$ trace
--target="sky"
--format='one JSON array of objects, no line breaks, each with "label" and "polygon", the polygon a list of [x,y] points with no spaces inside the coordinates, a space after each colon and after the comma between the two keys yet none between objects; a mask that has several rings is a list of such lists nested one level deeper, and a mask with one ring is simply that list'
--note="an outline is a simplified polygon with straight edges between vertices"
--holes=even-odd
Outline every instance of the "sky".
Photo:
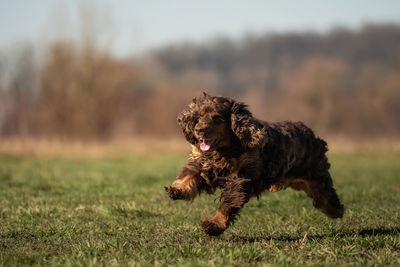
[{"label": "sky", "polygon": [[95,19],[94,27],[98,35],[99,42],[108,47],[116,54],[122,56],[138,54],[154,48],[182,41],[202,42],[217,36],[226,36],[230,38],[239,38],[248,33],[261,34],[265,32],[312,31],[323,32],[328,31],[334,27],[341,26],[357,29],[366,23],[400,23],[400,0],[339,0],[331,1],[311,0],[293,1],[285,0],[236,0],[204,0],[200,1],[188,0],[141,0],[35,0],[0,0],[0,49],[8,49],[16,44],[28,42],[41,46],[44,42],[49,42],[53,39],[82,36],[82,29],[80,19],[91,13]]}]

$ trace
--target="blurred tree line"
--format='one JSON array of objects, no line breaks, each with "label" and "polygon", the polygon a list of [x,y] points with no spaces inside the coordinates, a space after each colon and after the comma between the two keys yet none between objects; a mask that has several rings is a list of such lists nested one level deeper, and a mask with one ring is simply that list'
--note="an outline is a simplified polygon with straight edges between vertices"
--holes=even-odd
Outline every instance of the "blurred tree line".
[{"label": "blurred tree line", "polygon": [[16,137],[50,137],[68,139],[106,139],[137,135],[170,136],[179,132],[175,119],[178,112],[194,97],[204,90],[214,94],[234,97],[247,103],[255,115],[266,120],[302,120],[322,134],[343,135],[354,137],[398,136],[400,131],[400,25],[369,25],[357,31],[339,28],[324,34],[306,32],[278,34],[250,35],[238,41],[222,37],[203,43],[183,43],[160,48],[140,58],[117,58],[106,49],[65,41],[53,42],[45,54],[38,60],[33,49],[28,46],[11,55],[0,52],[0,135]]}]

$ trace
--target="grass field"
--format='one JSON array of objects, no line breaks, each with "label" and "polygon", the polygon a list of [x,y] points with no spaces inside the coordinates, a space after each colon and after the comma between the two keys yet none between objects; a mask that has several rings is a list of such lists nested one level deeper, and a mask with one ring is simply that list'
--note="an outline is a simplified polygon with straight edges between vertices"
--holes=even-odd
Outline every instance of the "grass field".
[{"label": "grass field", "polygon": [[167,197],[162,187],[170,184],[185,161],[185,156],[145,156],[114,158],[73,159],[49,157],[0,156],[0,265],[71,265],[75,266],[112,265],[164,265],[169,264],[182,266],[205,265],[209,266],[232,265],[336,265],[400,265],[400,154],[338,154],[330,155],[335,186],[346,208],[345,217],[339,220],[330,220],[312,207],[311,200],[302,193],[289,190],[276,193],[265,193],[258,202],[255,198],[246,205],[238,222],[219,237],[207,237],[199,230],[198,222],[206,211],[210,216],[216,211],[218,194],[214,196],[202,195],[193,202],[171,201]]}]

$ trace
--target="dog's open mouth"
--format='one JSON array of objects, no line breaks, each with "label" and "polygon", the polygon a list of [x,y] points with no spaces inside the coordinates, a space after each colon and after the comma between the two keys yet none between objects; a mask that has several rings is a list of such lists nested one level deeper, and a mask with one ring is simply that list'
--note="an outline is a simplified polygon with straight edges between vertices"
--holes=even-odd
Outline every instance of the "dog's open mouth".
[{"label": "dog's open mouth", "polygon": [[201,140],[200,145],[200,149],[203,151],[208,151],[213,148],[213,146],[217,143],[217,139],[212,139],[208,140]]}]

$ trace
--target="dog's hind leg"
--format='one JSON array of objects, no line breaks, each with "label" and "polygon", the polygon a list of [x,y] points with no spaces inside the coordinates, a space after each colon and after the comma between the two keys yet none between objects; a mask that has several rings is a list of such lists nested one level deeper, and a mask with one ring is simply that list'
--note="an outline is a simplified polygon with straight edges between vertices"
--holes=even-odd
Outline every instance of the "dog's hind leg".
[{"label": "dog's hind leg", "polygon": [[331,177],[328,171],[327,171],[321,175],[312,177],[308,179],[296,179],[288,186],[296,190],[301,190],[305,192],[309,197],[313,199],[313,206],[318,209],[331,218],[342,218],[344,211],[344,206],[340,202],[333,185]]},{"label": "dog's hind leg", "polygon": [[313,202],[314,207],[325,213],[328,217],[333,218],[341,218],[344,213],[344,207],[341,203],[333,186],[333,183],[330,175],[328,171],[320,177],[316,177],[308,183],[309,190],[311,191]]},{"label": "dog's hind leg", "polygon": [[216,236],[222,234],[226,229],[229,225],[233,224],[244,204],[248,202],[250,197],[248,184],[250,180],[241,178],[231,178],[233,179],[228,179],[221,194],[220,201],[220,205],[216,214],[212,219],[208,219],[206,214],[200,223],[200,225],[205,233],[211,236]]}]

